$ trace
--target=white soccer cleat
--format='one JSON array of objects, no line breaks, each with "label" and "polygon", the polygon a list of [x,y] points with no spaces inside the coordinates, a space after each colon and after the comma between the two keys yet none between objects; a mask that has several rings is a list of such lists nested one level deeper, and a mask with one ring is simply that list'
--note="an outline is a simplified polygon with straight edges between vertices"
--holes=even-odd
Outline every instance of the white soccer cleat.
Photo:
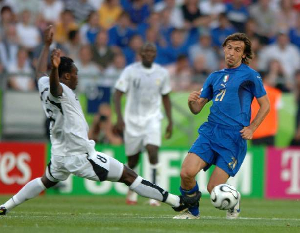
[{"label": "white soccer cleat", "polygon": [[188,211],[185,211],[181,213],[180,214],[173,217],[173,219],[199,219],[200,217],[200,215],[195,216],[192,214],[187,210]]},{"label": "white soccer cleat", "polygon": [[138,194],[135,192],[129,189],[127,195],[126,200],[126,204],[129,205],[135,205],[137,204]]},{"label": "white soccer cleat", "polygon": [[240,204],[241,196],[239,192],[238,193],[238,197],[239,195],[238,202],[233,208],[232,208],[228,210],[227,211],[226,215],[226,219],[237,219],[239,217],[240,211]]},{"label": "white soccer cleat", "polygon": [[161,203],[158,201],[154,199],[150,199],[149,202],[150,206],[157,206],[155,207],[161,206]]}]

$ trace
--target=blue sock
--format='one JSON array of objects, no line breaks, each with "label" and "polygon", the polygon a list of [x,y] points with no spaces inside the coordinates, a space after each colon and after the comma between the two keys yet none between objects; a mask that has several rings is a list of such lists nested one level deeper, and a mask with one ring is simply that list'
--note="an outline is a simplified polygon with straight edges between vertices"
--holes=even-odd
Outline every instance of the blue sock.
[{"label": "blue sock", "polygon": [[[196,185],[191,189],[189,190],[185,190],[181,188],[183,187],[180,187],[180,191],[183,196],[190,195],[200,190],[199,189],[197,182],[196,181]],[[188,209],[190,213],[194,215],[195,216],[199,215],[200,211],[199,212],[199,207],[196,206]]]}]

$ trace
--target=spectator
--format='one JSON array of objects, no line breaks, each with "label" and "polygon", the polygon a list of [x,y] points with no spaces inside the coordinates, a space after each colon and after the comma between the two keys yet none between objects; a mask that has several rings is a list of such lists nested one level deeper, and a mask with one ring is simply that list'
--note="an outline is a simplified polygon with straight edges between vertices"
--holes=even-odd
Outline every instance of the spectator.
[{"label": "spectator", "polygon": [[62,1],[58,0],[42,0],[40,5],[39,12],[39,20],[40,20],[44,21],[46,25],[50,25],[51,24],[53,25],[58,22],[61,14],[64,9],[64,6]]},{"label": "spectator", "polygon": [[120,47],[122,48],[127,46],[131,37],[135,34],[135,31],[131,26],[129,15],[125,12],[123,12],[118,19],[117,24],[110,29],[109,28],[108,34],[109,32],[109,45],[114,46]]},{"label": "spectator", "polygon": [[280,31],[288,31],[292,28],[296,26],[297,17],[297,13],[295,9],[293,9],[293,0],[280,0],[280,7],[278,13],[277,11],[276,20],[277,23],[276,26],[279,32]]},{"label": "spectator", "polygon": [[96,40],[97,34],[100,32],[101,28],[99,24],[99,17],[98,12],[94,11],[92,11],[88,17],[87,23],[85,23],[80,27],[80,31],[81,41],[83,44],[88,44],[86,43],[93,44],[94,44]]},{"label": "spectator", "polygon": [[119,77],[124,69],[126,65],[126,61],[125,57],[122,52],[118,52],[120,53],[116,53],[114,56],[113,62],[109,65],[105,71],[105,80],[103,83],[104,86],[114,87],[116,81]]},{"label": "spectator", "polygon": [[103,144],[116,145],[121,145],[123,142],[122,135],[118,134],[114,129],[111,118],[112,118],[111,108],[110,105],[104,103],[99,106],[99,108],[98,112],[94,117],[94,119],[91,127],[90,128],[88,135],[90,140],[94,140],[95,142]]},{"label": "spectator", "polygon": [[277,33],[278,28],[276,26],[276,14],[275,10],[271,8],[270,1],[271,0],[258,0],[258,2],[253,4],[249,8],[250,16],[255,22],[257,26],[256,28],[256,32],[261,36],[265,37],[268,43]]},{"label": "spectator", "polygon": [[161,1],[155,4],[154,9],[155,12],[160,12],[164,11],[168,12],[168,16],[169,18],[168,20],[170,24],[170,26],[176,28],[181,29],[184,27],[184,23],[183,14],[181,10],[176,4],[176,0],[164,0],[166,1]]},{"label": "spectator", "polygon": [[200,11],[199,6],[199,0],[185,0],[184,4],[181,7],[182,12],[184,19],[185,24],[185,28],[189,30],[190,29],[196,28],[202,26],[203,26],[207,27],[211,21],[211,20],[210,16],[204,16],[202,12]]},{"label": "spectator", "polygon": [[4,32],[9,25],[15,23],[16,20],[15,15],[10,6],[5,6],[1,8],[0,28],[0,38],[4,36],[5,36],[5,34]]},{"label": "spectator", "polygon": [[296,96],[297,112],[295,126],[296,124],[296,128],[294,136],[290,144],[292,146],[300,146],[300,70],[298,69],[295,73],[295,77],[296,91],[295,89]]},{"label": "spectator", "polygon": [[291,43],[297,46],[300,51],[300,13],[297,14],[297,19],[295,27],[292,27],[289,32],[289,36]]},{"label": "spectator", "polygon": [[18,38],[20,45],[27,49],[30,53],[32,53],[35,47],[38,46],[41,41],[41,37],[38,28],[32,24],[31,23],[31,13],[29,10],[25,10],[20,14],[21,19],[19,23],[17,23],[16,30]]},{"label": "spectator", "polygon": [[68,39],[68,35],[71,30],[77,30],[78,28],[78,26],[71,11],[69,10],[65,10],[61,13],[60,17],[60,21],[55,25],[55,34],[54,32],[55,37],[55,41],[62,43],[65,43]]},{"label": "spectator", "polygon": [[158,55],[156,61],[160,64],[165,65],[169,65],[177,61],[178,56],[181,55],[187,55],[188,53],[188,45],[185,31],[180,29],[174,29],[171,34],[171,43],[166,47],[159,50],[158,51]]},{"label": "spectator", "polygon": [[245,24],[249,17],[249,14],[247,6],[244,4],[244,0],[232,0],[232,2],[227,4],[226,7],[226,13],[229,20],[232,24],[237,30],[239,32],[244,32],[245,30]]},{"label": "spectator", "polygon": [[293,79],[296,69],[299,69],[300,65],[300,54],[298,48],[290,43],[289,40],[288,36],[286,32],[280,32],[277,37],[277,42],[272,45],[266,47],[262,50],[260,54],[259,59],[260,70],[262,70],[266,71],[267,67],[270,61],[275,59],[279,61],[281,64],[283,68],[284,73],[287,75],[287,80],[286,80],[288,85],[294,85],[294,81]]},{"label": "spectator", "polygon": [[222,44],[226,37],[234,33],[236,30],[232,25],[228,19],[225,13],[221,13],[219,16],[219,25],[211,30],[212,42],[213,46],[214,46],[218,49],[222,47]]},{"label": "spectator", "polygon": [[201,90],[202,87],[209,74],[211,72],[208,68],[207,66],[206,57],[204,54],[199,54],[201,55],[196,56],[193,61],[192,72],[192,76],[191,83],[192,81],[191,87],[192,85],[192,90]]},{"label": "spectator", "polygon": [[122,12],[122,9],[120,5],[119,0],[105,0],[103,4],[101,6],[98,11],[100,17],[99,18],[99,23],[101,27],[107,30],[113,26],[115,24]]},{"label": "spectator", "polygon": [[6,71],[10,65],[11,64],[16,64],[18,49],[18,45],[19,43],[16,31],[16,25],[11,23],[5,28],[4,35],[2,39],[2,41],[0,41],[0,62],[2,63],[3,67]]},{"label": "spectator", "polygon": [[140,0],[123,0],[122,3],[123,9],[127,12],[130,17],[131,22],[135,24],[145,23],[147,20],[150,14],[150,7],[149,3],[146,2],[148,1]]},{"label": "spectator", "polygon": [[208,68],[209,73],[210,73],[218,68],[218,58],[217,54],[211,45],[212,45],[211,37],[209,33],[210,32],[204,32],[200,35],[198,44],[189,47],[189,57],[191,60],[193,64],[195,59],[195,58],[201,56],[199,55],[205,56],[206,64],[206,68]]},{"label": "spectator", "polygon": [[109,66],[113,59],[114,53],[112,48],[110,47],[112,46],[108,46],[108,38],[107,31],[106,31],[103,30],[98,33],[96,38],[96,42],[92,47],[93,61],[98,65],[101,70],[103,70]]},{"label": "spectator", "polygon": [[171,79],[171,87],[174,92],[179,92],[190,91],[191,89],[191,80],[192,72],[189,63],[188,57],[185,55],[179,55],[176,62],[166,67],[170,74]]},{"label": "spectator", "polygon": [[140,50],[143,44],[143,41],[141,36],[137,34],[133,36],[132,36],[129,42],[129,46],[122,49],[126,59],[126,65],[128,65],[134,62],[139,60],[139,56]]},{"label": "spectator", "polygon": [[[270,111],[263,122],[259,126],[253,134],[252,141],[252,145],[257,145],[275,146],[275,137],[277,133],[278,125],[278,118],[279,116],[278,111],[281,106],[281,96],[282,94],[280,90],[275,87],[275,83],[272,76],[268,75],[262,75],[263,83],[269,99],[270,103]],[[251,106],[251,123],[259,110],[259,105],[255,97]]]},{"label": "spectator", "polygon": [[81,44],[84,44],[82,43],[81,42],[81,38],[78,30],[71,30],[68,35],[68,39],[64,44],[68,52],[69,57],[73,59],[74,60],[78,60],[79,58],[79,52]]},{"label": "spectator", "polygon": [[88,87],[93,85],[96,84],[100,85],[100,76],[101,72],[97,65],[92,61],[92,54],[90,45],[84,45],[80,48],[79,59],[80,60],[75,61],[77,67],[79,71],[78,72],[78,77],[79,83],[78,87],[79,91],[84,92]]},{"label": "spectator", "polygon": [[14,90],[19,91],[32,91],[36,89],[35,82],[33,76],[33,71],[30,65],[30,61],[28,57],[28,53],[26,49],[22,47],[20,47],[17,54],[17,59],[16,63],[12,63],[8,68],[8,87]]},{"label": "spectator", "polygon": [[92,5],[87,1],[89,0],[68,0],[66,3],[66,9],[70,10],[72,12],[77,23],[80,24],[87,20],[87,19],[91,12],[95,10]]},{"label": "spectator", "polygon": [[210,16],[212,21],[209,26],[212,28],[218,26],[218,22],[219,14],[224,13],[226,9],[225,5],[222,0],[211,0],[207,1],[200,1],[200,8],[202,13],[206,16]]}]

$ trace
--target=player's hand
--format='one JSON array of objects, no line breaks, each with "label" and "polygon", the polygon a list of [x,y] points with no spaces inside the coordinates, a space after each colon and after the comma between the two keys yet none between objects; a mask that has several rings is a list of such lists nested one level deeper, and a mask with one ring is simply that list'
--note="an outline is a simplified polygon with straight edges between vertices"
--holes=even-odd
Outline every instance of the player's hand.
[{"label": "player's hand", "polygon": [[51,61],[52,65],[54,68],[58,68],[59,65],[61,60],[60,58],[61,54],[61,50],[59,49],[54,49],[52,52],[51,57]]},{"label": "player's hand", "polygon": [[53,26],[51,25],[49,25],[44,32],[44,44],[48,46],[50,46],[52,44],[54,31],[53,28]]},{"label": "player's hand", "polygon": [[172,135],[173,126],[172,123],[169,123],[166,129],[165,137],[166,139],[170,139]]},{"label": "player's hand", "polygon": [[240,131],[241,135],[242,138],[247,140],[251,140],[253,136],[253,130],[249,127],[245,127]]},{"label": "player's hand", "polygon": [[188,102],[194,103],[198,101],[200,99],[200,95],[201,91],[194,91],[191,93],[190,94],[188,98]]}]

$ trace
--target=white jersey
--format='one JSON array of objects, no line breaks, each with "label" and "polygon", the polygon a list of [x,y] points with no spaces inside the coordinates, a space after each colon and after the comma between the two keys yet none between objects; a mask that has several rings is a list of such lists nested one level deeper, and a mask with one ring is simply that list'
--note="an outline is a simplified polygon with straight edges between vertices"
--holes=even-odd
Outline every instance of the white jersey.
[{"label": "white jersey", "polygon": [[125,68],[120,77],[116,83],[115,88],[120,91],[126,93],[126,102],[124,119],[127,131],[134,135],[139,135],[147,128],[145,127],[149,122],[149,121],[154,119],[161,120],[163,116],[161,110],[162,95],[168,94],[171,90],[170,79],[168,71],[160,65],[154,63],[150,69],[145,68],[139,61]]},{"label": "white jersey", "polygon": [[45,76],[38,80],[38,87],[43,107],[47,117],[50,119],[50,137],[52,146],[51,151],[52,156],[60,156],[81,155],[87,153],[91,155],[95,153],[95,142],[88,139],[88,125],[86,121],[80,104],[74,92],[69,87],[62,83],[61,84],[63,91],[62,96],[55,98],[50,92],[49,77]]}]

